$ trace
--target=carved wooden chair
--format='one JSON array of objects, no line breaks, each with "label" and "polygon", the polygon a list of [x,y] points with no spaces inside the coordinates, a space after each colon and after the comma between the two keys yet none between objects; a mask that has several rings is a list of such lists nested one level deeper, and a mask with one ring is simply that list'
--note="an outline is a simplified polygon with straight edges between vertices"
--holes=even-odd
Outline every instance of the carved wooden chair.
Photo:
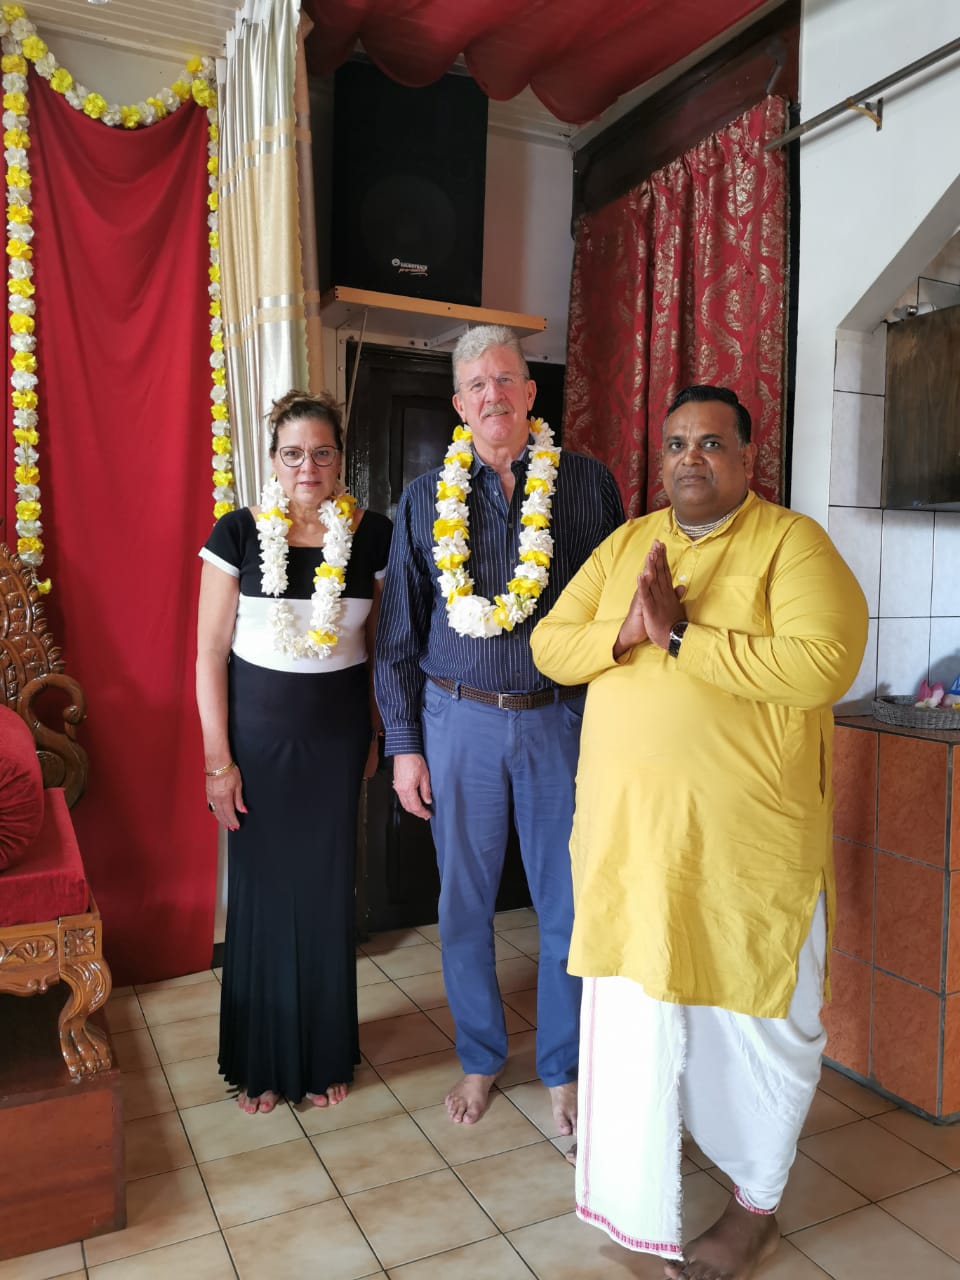
[{"label": "carved wooden chair", "polygon": [[[50,811],[52,829],[39,833],[57,857],[58,831],[66,837],[77,870],[80,866],[67,809],[80,797],[86,784],[87,755],[76,739],[76,727],[86,715],[84,694],[78,683],[65,673],[60,651],[48,629],[34,574],[6,545],[0,542],[0,703],[15,711],[31,730],[42,773],[45,802],[45,825]],[[73,898],[62,915],[58,904],[43,921],[19,920],[17,910],[5,914],[15,923],[0,923],[0,993],[29,996],[46,991],[52,983],[63,982],[70,989],[59,1019],[60,1048],[71,1077],[75,1082],[112,1067],[109,1044],[103,1033],[86,1019],[105,1003],[112,987],[109,969],[102,955],[102,919],[84,877],[74,876]],[[50,714],[44,704],[67,701],[60,711],[64,729],[51,728],[40,716]],[[16,866],[0,874],[0,882],[16,896]],[[59,887],[44,899],[56,903]],[[62,798],[48,788],[62,788]],[[29,850],[22,867],[29,866]]]}]

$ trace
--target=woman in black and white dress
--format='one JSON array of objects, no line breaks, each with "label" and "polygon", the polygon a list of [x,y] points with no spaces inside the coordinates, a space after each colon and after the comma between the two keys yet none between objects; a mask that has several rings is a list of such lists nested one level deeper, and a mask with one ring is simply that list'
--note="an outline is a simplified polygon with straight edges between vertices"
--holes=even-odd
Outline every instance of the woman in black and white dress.
[{"label": "woman in black and white dress", "polygon": [[239,1089],[238,1103],[249,1114],[271,1112],[279,1097],[326,1106],[343,1100],[359,1059],[354,936],[354,865],[357,805],[361,780],[376,771],[379,719],[372,700],[370,674],[376,618],[392,528],[386,517],[361,509],[337,491],[343,445],[339,410],[330,396],[292,391],[276,403],[269,417],[271,476],[259,505],[221,516],[201,553],[203,560],[198,621],[197,697],[204,742],[207,800],[228,834],[228,909],[224,953],[219,1062],[222,1075]]}]

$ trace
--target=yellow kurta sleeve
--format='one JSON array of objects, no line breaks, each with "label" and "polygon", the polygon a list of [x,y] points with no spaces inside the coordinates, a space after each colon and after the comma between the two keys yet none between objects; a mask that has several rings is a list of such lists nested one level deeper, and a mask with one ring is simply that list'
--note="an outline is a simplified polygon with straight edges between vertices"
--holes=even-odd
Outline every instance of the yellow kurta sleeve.
[{"label": "yellow kurta sleeve", "polygon": [[868,608],[858,582],[819,525],[799,516],[786,533],[771,566],[767,598],[770,634],[756,635],[713,626],[691,625],[685,634],[678,659],[678,668],[736,696],[769,703],[808,709],[833,705],[846,693],[857,675],[867,638]]},{"label": "yellow kurta sleeve", "polygon": [[574,685],[588,682],[617,664],[613,656],[613,647],[623,622],[623,616],[605,618],[597,616],[607,576],[615,555],[614,545],[618,540],[618,530],[600,545],[571,580],[550,612],[536,626],[531,637],[531,650],[538,669],[559,684]]}]

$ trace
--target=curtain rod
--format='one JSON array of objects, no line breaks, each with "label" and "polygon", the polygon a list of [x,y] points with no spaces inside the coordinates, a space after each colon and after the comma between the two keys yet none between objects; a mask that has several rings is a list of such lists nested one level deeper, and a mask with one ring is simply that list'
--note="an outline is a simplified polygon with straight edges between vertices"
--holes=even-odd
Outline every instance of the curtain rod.
[{"label": "curtain rod", "polygon": [[868,101],[870,97],[938,63],[960,51],[960,39],[955,39],[888,76],[872,84],[859,93],[847,98],[808,120],[799,124],[781,136],[765,144],[764,151],[771,151],[781,147],[840,115],[847,110],[857,111],[873,119],[878,130],[882,127],[882,98],[876,104]]}]

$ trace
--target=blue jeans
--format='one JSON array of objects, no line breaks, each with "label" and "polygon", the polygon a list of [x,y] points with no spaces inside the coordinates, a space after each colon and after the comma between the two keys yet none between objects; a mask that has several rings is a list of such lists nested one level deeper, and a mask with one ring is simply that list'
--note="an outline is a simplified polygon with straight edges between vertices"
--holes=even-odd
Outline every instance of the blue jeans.
[{"label": "blue jeans", "polygon": [[581,982],[566,971],[573,916],[569,846],[583,697],[517,713],[458,699],[429,681],[425,685],[422,722],[433,797],[432,829],[441,880],[439,919],[445,987],[456,1027],[456,1048],[465,1073],[495,1074],[507,1057],[507,1035],[495,968],[493,918],[507,841],[511,795],[522,859],[539,924],[540,946],[537,997],[536,1071],[548,1087],[576,1080]]}]

